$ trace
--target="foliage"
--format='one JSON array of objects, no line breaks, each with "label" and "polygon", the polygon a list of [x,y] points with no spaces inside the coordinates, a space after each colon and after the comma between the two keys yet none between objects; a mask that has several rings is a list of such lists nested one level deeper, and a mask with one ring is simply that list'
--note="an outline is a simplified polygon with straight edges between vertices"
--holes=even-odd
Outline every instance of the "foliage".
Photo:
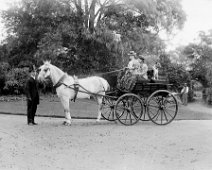
[{"label": "foliage", "polygon": [[6,74],[10,67],[8,63],[4,62],[0,62],[0,92],[1,94],[5,85],[6,78]]},{"label": "foliage", "polygon": [[186,46],[182,52],[183,55],[190,59],[190,63],[191,73],[192,79],[197,79],[202,83],[204,87],[208,87],[212,82],[212,50],[211,46],[212,40],[212,31],[208,31],[210,32],[207,34],[204,32],[200,32],[199,38],[200,40],[200,42],[196,44],[192,44],[192,43]]},{"label": "foliage", "polygon": [[185,69],[182,65],[175,64],[171,64],[166,70],[166,71],[168,75],[169,82],[172,84],[178,89],[182,88],[183,83],[187,83],[190,84],[191,79],[190,75]]},{"label": "foliage", "polygon": [[7,72],[10,68],[10,67],[9,63],[5,62],[0,62],[0,69],[2,73],[3,73]]},{"label": "foliage", "polygon": [[28,69],[26,68],[16,68],[9,70],[6,75],[6,79],[5,83],[4,90],[5,91],[9,94],[20,94],[24,92],[24,87],[28,76],[27,72],[28,74]]},{"label": "foliage", "polygon": [[177,28],[181,29],[186,18],[186,14],[185,13],[182,9],[181,1],[177,0],[171,0],[173,1],[167,0],[141,0],[143,1],[138,0],[130,1],[131,0],[126,0],[129,4],[134,6],[141,14],[145,14],[146,17],[149,25],[152,27],[152,30],[158,31],[162,29],[166,30],[167,32],[171,32],[172,30]]},{"label": "foliage", "polygon": [[166,75],[168,79],[169,83],[173,84],[174,89],[177,89],[175,90],[180,91],[184,83],[187,83],[190,87],[191,82],[191,78],[190,74],[185,68],[182,64],[172,63],[169,56],[167,55],[161,55],[160,58],[160,62],[163,69],[163,71]]},{"label": "foliage", "polygon": [[[165,47],[158,35],[159,29],[164,29],[169,32],[176,28],[181,28],[185,20],[185,15],[178,0],[171,1],[167,0],[155,0],[157,1],[148,0],[136,1],[132,3],[126,0],[119,1],[109,0],[102,1],[94,0],[75,1],[69,0],[22,0],[18,5],[16,4],[2,13],[8,32],[8,36],[5,42],[7,51],[5,53],[5,57],[11,65],[16,67],[22,65],[26,62],[32,62],[38,65],[45,59],[50,59],[63,69],[69,72],[89,72],[95,69],[107,70],[113,67],[121,67],[127,60],[124,56],[130,50],[134,50],[142,54],[147,52],[156,54],[157,55],[161,53]],[[120,41],[116,42],[113,35],[120,35]]]}]

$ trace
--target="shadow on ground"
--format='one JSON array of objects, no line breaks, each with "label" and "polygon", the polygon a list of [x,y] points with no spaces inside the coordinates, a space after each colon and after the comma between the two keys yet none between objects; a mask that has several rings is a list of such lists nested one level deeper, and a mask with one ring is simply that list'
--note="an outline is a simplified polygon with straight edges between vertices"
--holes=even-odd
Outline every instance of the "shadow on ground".
[{"label": "shadow on ground", "polygon": [[[212,120],[212,107],[209,106],[198,100],[197,102],[189,103],[187,106],[179,105],[179,111],[175,119],[176,120]],[[95,101],[91,100],[78,100],[75,102],[70,102],[71,114],[72,118],[82,118],[93,119],[97,117],[97,105]],[[42,97],[37,112],[37,116],[47,116],[63,118],[64,117],[63,108],[58,98],[52,97],[54,98],[48,98]],[[21,100],[15,101],[1,101],[0,104],[0,113],[5,114],[27,115],[26,114],[26,101],[23,97]]]}]

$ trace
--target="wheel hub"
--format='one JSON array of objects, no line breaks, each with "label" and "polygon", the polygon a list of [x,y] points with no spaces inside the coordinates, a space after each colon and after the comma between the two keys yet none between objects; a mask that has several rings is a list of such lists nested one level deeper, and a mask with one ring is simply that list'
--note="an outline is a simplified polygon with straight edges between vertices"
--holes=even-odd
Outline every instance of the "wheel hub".
[{"label": "wheel hub", "polygon": [[161,110],[162,110],[166,107],[164,105],[160,105],[159,108]]}]

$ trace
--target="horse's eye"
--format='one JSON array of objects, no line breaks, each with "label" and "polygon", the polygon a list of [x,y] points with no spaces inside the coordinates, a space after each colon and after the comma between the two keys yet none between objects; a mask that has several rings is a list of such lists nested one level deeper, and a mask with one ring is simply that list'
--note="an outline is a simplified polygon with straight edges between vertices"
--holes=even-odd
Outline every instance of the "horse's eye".
[{"label": "horse's eye", "polygon": [[44,69],[44,72],[47,72],[48,70],[49,69]]}]

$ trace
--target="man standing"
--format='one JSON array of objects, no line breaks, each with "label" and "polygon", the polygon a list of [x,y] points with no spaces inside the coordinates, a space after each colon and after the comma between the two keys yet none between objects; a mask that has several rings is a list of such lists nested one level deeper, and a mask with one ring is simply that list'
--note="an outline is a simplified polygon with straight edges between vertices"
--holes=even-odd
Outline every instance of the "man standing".
[{"label": "man standing", "polygon": [[27,105],[27,121],[28,125],[38,125],[34,121],[35,114],[37,109],[37,105],[39,104],[39,95],[36,80],[36,70],[34,65],[30,65],[29,69],[29,73],[30,75],[26,83],[26,89]]},{"label": "man standing", "polygon": [[189,89],[186,82],[185,84],[184,82],[184,86],[182,90],[181,91],[182,100],[182,104],[186,106],[188,102],[188,93]]},{"label": "man standing", "polygon": [[210,81],[209,86],[206,91],[207,91],[208,97],[207,95],[207,100],[209,105],[212,105],[212,84]]}]

